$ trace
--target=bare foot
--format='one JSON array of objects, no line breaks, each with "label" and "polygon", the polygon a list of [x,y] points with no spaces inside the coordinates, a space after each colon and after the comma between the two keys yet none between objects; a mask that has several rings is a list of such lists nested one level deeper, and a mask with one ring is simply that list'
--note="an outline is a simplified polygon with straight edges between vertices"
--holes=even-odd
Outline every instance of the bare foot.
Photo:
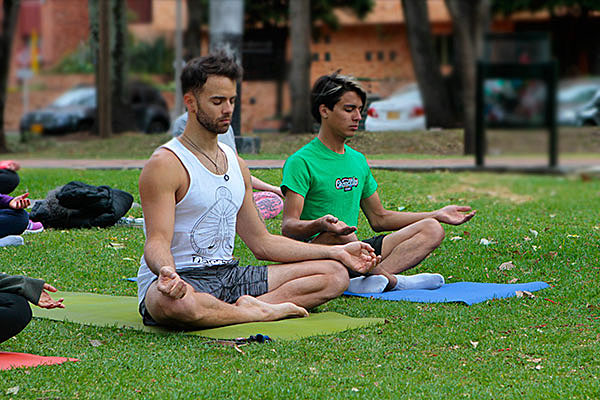
[{"label": "bare foot", "polygon": [[249,310],[254,315],[256,315],[256,321],[272,321],[290,317],[307,317],[309,314],[306,309],[289,302],[277,304],[272,304],[261,301],[251,296],[240,296],[235,305]]}]

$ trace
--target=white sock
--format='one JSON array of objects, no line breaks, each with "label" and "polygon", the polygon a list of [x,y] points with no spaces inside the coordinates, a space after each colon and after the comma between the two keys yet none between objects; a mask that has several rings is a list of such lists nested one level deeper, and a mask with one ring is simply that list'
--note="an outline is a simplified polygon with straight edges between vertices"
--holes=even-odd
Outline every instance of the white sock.
[{"label": "white sock", "polygon": [[408,276],[396,274],[395,276],[398,281],[396,285],[393,290],[406,290],[425,289],[430,290],[437,289],[444,284],[444,278],[441,274],[424,273],[413,275]]},{"label": "white sock", "polygon": [[15,246],[24,245],[24,240],[21,236],[15,235],[9,235],[4,237],[0,238],[0,247],[11,246]]},{"label": "white sock", "polygon": [[381,275],[371,275],[369,276],[363,276],[355,278],[350,279],[350,283],[347,290],[350,292],[359,294],[368,293],[382,293],[385,289],[389,282],[389,281],[385,276]]}]

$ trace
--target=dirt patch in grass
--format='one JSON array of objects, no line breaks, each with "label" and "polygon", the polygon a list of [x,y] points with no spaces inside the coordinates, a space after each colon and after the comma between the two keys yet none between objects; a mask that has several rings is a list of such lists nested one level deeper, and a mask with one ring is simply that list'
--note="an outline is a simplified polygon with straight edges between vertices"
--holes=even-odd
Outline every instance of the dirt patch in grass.
[{"label": "dirt patch in grass", "polygon": [[[360,132],[353,138],[348,141],[349,145],[355,149],[366,154],[421,154],[451,156],[458,156],[463,155],[463,137],[462,130],[439,130],[435,131],[387,132]],[[488,154],[492,155],[505,154],[526,154],[547,153],[548,145],[548,132],[541,130],[507,130],[503,131],[495,130],[490,130],[486,133]],[[589,127],[575,128],[564,127],[559,129],[559,151],[563,153],[600,153],[600,127]],[[304,134],[263,133],[255,135],[261,138],[261,153],[278,154],[290,154],[314,138],[315,134]]]},{"label": "dirt patch in grass", "polygon": [[[348,145],[360,152],[367,154],[421,154],[444,155],[462,155],[462,131],[452,130],[434,131],[390,132],[369,132],[361,131],[348,141]],[[290,154],[314,138],[316,134],[299,134],[264,133],[256,135],[261,138],[261,153],[277,153]]]},{"label": "dirt patch in grass", "polygon": [[[21,143],[18,137],[8,137],[9,147],[12,151],[11,158],[118,158],[147,159],[156,148],[171,138],[169,134],[151,135],[130,132],[114,135],[107,139],[102,139],[87,132],[80,132],[61,136],[41,137],[33,137],[28,143]],[[353,148],[370,156],[393,157],[397,154],[409,154],[429,156],[463,156],[463,135],[461,130],[436,130],[434,131],[388,132],[359,132],[347,142]],[[487,136],[487,155],[512,154],[547,154],[548,145],[547,132],[541,131],[488,131]],[[585,127],[583,128],[560,128],[559,133],[559,152],[564,153],[600,153],[600,127]],[[314,138],[316,134],[261,133],[255,135],[261,139],[261,151],[262,157],[286,158]],[[261,155],[247,155],[248,158],[261,157]]]},{"label": "dirt patch in grass", "polygon": [[511,202],[517,204],[522,204],[526,202],[534,200],[533,196],[516,194],[506,187],[498,186],[490,187],[486,188],[470,186],[467,184],[459,184],[451,187],[443,191],[443,196],[453,197],[457,194],[466,193],[472,194],[477,197],[485,196]]}]

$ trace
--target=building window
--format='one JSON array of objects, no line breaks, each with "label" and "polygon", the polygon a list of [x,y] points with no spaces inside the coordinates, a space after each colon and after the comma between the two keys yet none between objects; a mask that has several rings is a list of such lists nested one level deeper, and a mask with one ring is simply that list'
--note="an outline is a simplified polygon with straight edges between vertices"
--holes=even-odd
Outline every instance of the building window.
[{"label": "building window", "polygon": [[384,52],[382,51],[378,51],[377,53],[377,57],[378,61],[383,61],[384,59]]},{"label": "building window", "polygon": [[324,61],[330,61],[331,59],[330,54],[329,52],[325,52],[324,55]]},{"label": "building window", "polygon": [[270,28],[246,29],[244,33],[244,40],[242,44],[242,60],[244,72],[244,80],[275,80],[282,79],[285,74],[286,63],[285,56],[285,46],[287,39],[287,28],[268,27]]},{"label": "building window", "polygon": [[370,51],[366,51],[368,52],[365,52],[365,57],[366,61],[371,61],[372,59],[372,53]]},{"label": "building window", "polygon": [[327,44],[329,44],[331,40],[330,35],[325,35],[324,38],[324,42]]},{"label": "building window", "polygon": [[395,51],[393,51],[393,50],[389,52],[389,59],[390,61],[394,61],[395,60],[397,55]]},{"label": "building window", "polygon": [[127,0],[128,11],[134,16],[131,22],[138,23],[152,23],[152,0]]},{"label": "building window", "polygon": [[319,53],[313,53],[312,56],[312,61],[316,62],[319,61]]}]

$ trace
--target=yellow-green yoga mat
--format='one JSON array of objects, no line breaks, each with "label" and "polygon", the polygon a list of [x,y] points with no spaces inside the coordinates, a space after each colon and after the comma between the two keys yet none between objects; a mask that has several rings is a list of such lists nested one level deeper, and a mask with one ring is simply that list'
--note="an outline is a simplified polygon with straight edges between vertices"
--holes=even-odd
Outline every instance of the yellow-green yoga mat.
[{"label": "yellow-green yoga mat", "polygon": [[[61,321],[69,321],[88,325],[101,326],[126,327],[148,332],[163,333],[173,332],[161,328],[144,326],[141,317],[138,312],[137,298],[133,297],[100,295],[88,293],[66,292],[52,293],[53,298],[64,297],[65,309],[55,309],[49,310],[33,307],[33,316]],[[218,339],[232,339],[260,334],[269,336],[273,339],[289,340],[302,338],[317,335],[330,334],[347,330],[383,323],[384,319],[380,318],[353,318],[334,312],[312,313],[308,318],[296,318],[270,322],[258,322],[232,325],[224,327],[184,332],[188,334]]]}]

